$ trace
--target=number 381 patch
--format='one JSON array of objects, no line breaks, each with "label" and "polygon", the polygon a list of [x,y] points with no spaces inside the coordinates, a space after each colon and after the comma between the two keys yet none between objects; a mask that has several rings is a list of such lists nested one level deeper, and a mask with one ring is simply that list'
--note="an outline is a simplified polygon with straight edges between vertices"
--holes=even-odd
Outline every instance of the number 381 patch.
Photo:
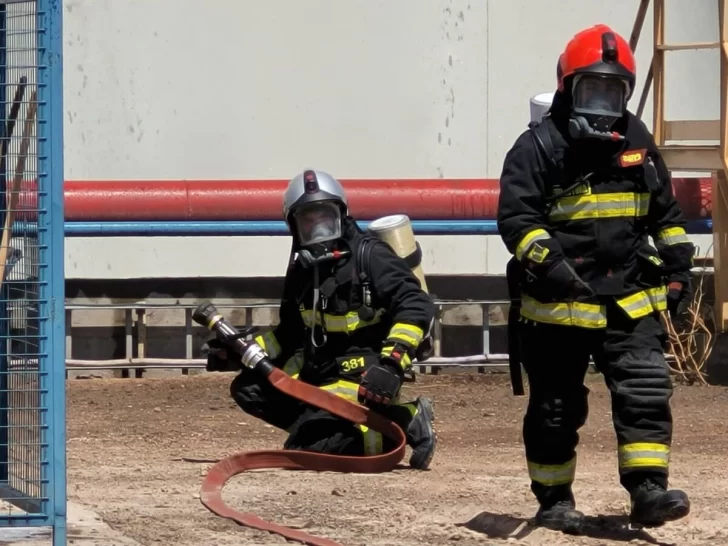
[{"label": "number 381 patch", "polygon": [[367,366],[367,362],[371,357],[359,356],[349,356],[336,359],[341,372],[346,374],[360,372],[364,371]]}]

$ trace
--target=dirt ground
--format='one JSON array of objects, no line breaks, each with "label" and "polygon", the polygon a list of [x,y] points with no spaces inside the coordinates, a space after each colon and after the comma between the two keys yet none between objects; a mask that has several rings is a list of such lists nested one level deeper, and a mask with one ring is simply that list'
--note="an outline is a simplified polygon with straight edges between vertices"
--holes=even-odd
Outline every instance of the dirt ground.
[{"label": "dirt ground", "polygon": [[[694,504],[689,518],[646,532],[623,527],[629,499],[618,483],[614,434],[611,425],[608,396],[599,376],[590,376],[591,406],[589,421],[583,429],[575,491],[579,508],[595,518],[587,536],[572,537],[528,525],[537,507],[529,491],[520,437],[521,417],[527,400],[511,396],[506,377],[464,373],[444,376],[418,376],[416,384],[406,383],[405,396],[426,395],[434,400],[440,444],[431,469],[425,473],[403,468],[387,474],[351,475],[273,470],[248,473],[233,479],[223,492],[228,505],[353,546],[416,545],[612,545],[617,544],[728,545],[728,389],[712,387],[678,387],[673,401],[676,421],[672,485],[686,489]],[[181,457],[218,458],[240,451],[279,448],[285,435],[242,413],[229,398],[230,374],[208,374],[180,378],[72,380],[68,382],[69,498],[97,512],[111,527],[143,545],[210,546],[288,543],[280,537],[244,528],[207,512],[198,499],[199,484],[210,464],[184,462]]]}]

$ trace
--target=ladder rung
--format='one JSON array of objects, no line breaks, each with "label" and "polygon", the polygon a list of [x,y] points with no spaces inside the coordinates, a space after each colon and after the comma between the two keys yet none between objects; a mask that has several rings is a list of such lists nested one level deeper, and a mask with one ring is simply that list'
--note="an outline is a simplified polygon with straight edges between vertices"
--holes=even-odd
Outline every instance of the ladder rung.
[{"label": "ladder rung", "polygon": [[662,51],[693,50],[712,49],[716,49],[720,46],[720,42],[697,42],[695,43],[673,44],[663,44],[655,45],[655,49]]},{"label": "ladder rung", "polygon": [[702,146],[688,145],[664,145],[658,147],[668,169],[674,171],[723,171],[723,166],[718,145],[706,145]]},{"label": "ladder rung", "polygon": [[720,141],[720,120],[664,120],[664,132],[666,141],[703,141],[707,140]]}]

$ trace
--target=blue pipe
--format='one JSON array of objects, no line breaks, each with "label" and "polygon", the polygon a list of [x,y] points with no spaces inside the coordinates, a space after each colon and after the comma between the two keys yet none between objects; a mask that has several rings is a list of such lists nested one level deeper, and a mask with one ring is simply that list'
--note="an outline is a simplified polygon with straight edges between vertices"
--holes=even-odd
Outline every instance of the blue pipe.
[{"label": "blue pipe", "polygon": [[[218,222],[190,221],[192,222],[128,222],[90,223],[70,222],[66,223],[66,234],[89,236],[100,235],[259,235],[289,235],[288,229],[284,221],[240,221]],[[497,234],[496,220],[469,221],[465,220],[445,221],[413,221],[413,230],[419,234],[457,234],[464,233]],[[361,221],[357,223],[365,230],[369,223]]]},{"label": "blue pipe", "polygon": [[[116,236],[205,236],[288,235],[288,229],[283,221],[201,221],[157,222],[65,222],[65,235],[69,237]],[[498,235],[496,220],[412,220],[413,228],[416,235]],[[701,234],[712,233],[712,220],[696,220],[688,223],[688,232],[692,234]],[[37,224],[33,222],[14,222],[13,231],[16,236],[31,236],[37,234]],[[368,227],[369,221],[362,221],[358,223],[363,228]]]}]

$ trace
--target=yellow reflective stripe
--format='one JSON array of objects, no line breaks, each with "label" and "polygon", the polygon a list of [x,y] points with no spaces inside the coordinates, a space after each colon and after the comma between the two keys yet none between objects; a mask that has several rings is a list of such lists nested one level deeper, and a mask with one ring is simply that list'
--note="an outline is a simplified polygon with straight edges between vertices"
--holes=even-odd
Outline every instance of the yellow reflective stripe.
[{"label": "yellow reflective stripe", "polygon": [[275,359],[281,352],[281,347],[272,331],[269,331],[265,333],[255,337],[254,341],[263,348],[263,349],[271,359]]},{"label": "yellow reflective stripe", "polygon": [[[374,318],[367,321],[360,319],[357,312],[350,312],[344,315],[324,314],[324,325],[327,331],[332,332],[337,332],[350,333],[358,329],[381,322],[381,317],[385,312],[384,308],[377,310]],[[311,329],[314,325],[314,314],[312,310],[300,309],[301,316],[305,325]],[[322,326],[321,313],[315,313],[315,324]]]},{"label": "yellow reflective stripe", "polygon": [[659,240],[656,242],[664,245],[673,245],[685,243],[689,243],[690,242],[685,230],[680,227],[672,227],[670,228],[666,228],[658,232],[657,239]]},{"label": "yellow reflective stripe", "polygon": [[[412,364],[410,356],[405,352],[403,352],[400,361],[400,365],[403,370],[407,370]],[[394,349],[394,346],[383,346],[380,355],[383,357],[390,357]]]},{"label": "yellow reflective stripe", "polygon": [[358,392],[359,384],[349,381],[343,380],[339,380],[335,382],[327,385],[320,386],[320,388],[347,400],[354,402],[358,402]]},{"label": "yellow reflective stripe", "polygon": [[398,407],[401,407],[407,409],[412,417],[414,418],[418,413],[419,412],[418,408],[417,403],[413,402],[408,402],[410,403],[397,404]]},{"label": "yellow reflective stripe", "polygon": [[647,215],[649,209],[650,193],[638,193],[625,192],[623,193],[615,193],[595,194],[583,196],[567,197],[557,200],[549,214],[549,219],[554,221],[605,218],[628,217],[639,217]]},{"label": "yellow reflective stripe", "polygon": [[287,360],[282,368],[283,372],[292,377],[297,378],[303,366],[304,362],[303,355],[301,354],[296,354]]},{"label": "yellow reflective stripe", "polygon": [[401,342],[414,349],[418,347],[422,341],[424,334],[423,329],[411,324],[403,323],[395,323],[390,330],[386,341],[393,342]]},{"label": "yellow reflective stripe", "polygon": [[574,482],[576,467],[576,456],[570,461],[564,464],[548,465],[539,464],[529,461],[527,463],[529,476],[531,480],[547,486],[552,486],[568,484]]},{"label": "yellow reflective stripe", "polygon": [[653,306],[654,310],[659,312],[667,310],[667,286],[662,286],[660,287],[652,288],[645,290]]},{"label": "yellow reflective stripe", "polygon": [[383,453],[383,438],[382,434],[363,425],[356,425],[363,434],[364,444],[364,455],[377,455]]},{"label": "yellow reflective stripe", "polygon": [[[318,387],[347,400],[358,403],[358,392],[359,384],[345,380],[339,380],[335,382],[327,385],[323,385]],[[360,424],[354,425],[361,431],[363,435],[365,455],[376,455],[383,453],[383,436],[374,430]]]},{"label": "yellow reflective stripe", "polygon": [[660,312],[667,309],[667,297],[666,299],[667,290],[665,286],[653,288],[644,290],[620,299],[616,303],[633,319],[637,319],[655,312]]},{"label": "yellow reflective stripe", "polygon": [[665,444],[655,443],[632,443],[619,446],[618,452],[619,464],[619,468],[624,469],[651,467],[668,468],[670,456],[670,446]]},{"label": "yellow reflective stripe", "polygon": [[540,229],[535,229],[527,233],[520,241],[516,248],[515,255],[518,260],[521,260],[533,243],[540,240],[551,238],[547,231],[539,228]]},{"label": "yellow reflective stripe", "polygon": [[524,318],[539,322],[558,325],[573,326],[596,329],[607,327],[606,307],[602,305],[577,302],[559,303],[542,303],[524,294],[521,299],[521,314]]},{"label": "yellow reflective stripe", "polygon": [[[537,322],[568,326],[573,326],[596,329],[607,327],[606,307],[602,305],[577,302],[551,303],[543,303],[523,294],[522,298],[521,315],[525,318]],[[637,319],[655,312],[660,312],[667,309],[666,286],[662,286],[654,288],[646,289],[617,300],[616,303],[633,319]]]}]

